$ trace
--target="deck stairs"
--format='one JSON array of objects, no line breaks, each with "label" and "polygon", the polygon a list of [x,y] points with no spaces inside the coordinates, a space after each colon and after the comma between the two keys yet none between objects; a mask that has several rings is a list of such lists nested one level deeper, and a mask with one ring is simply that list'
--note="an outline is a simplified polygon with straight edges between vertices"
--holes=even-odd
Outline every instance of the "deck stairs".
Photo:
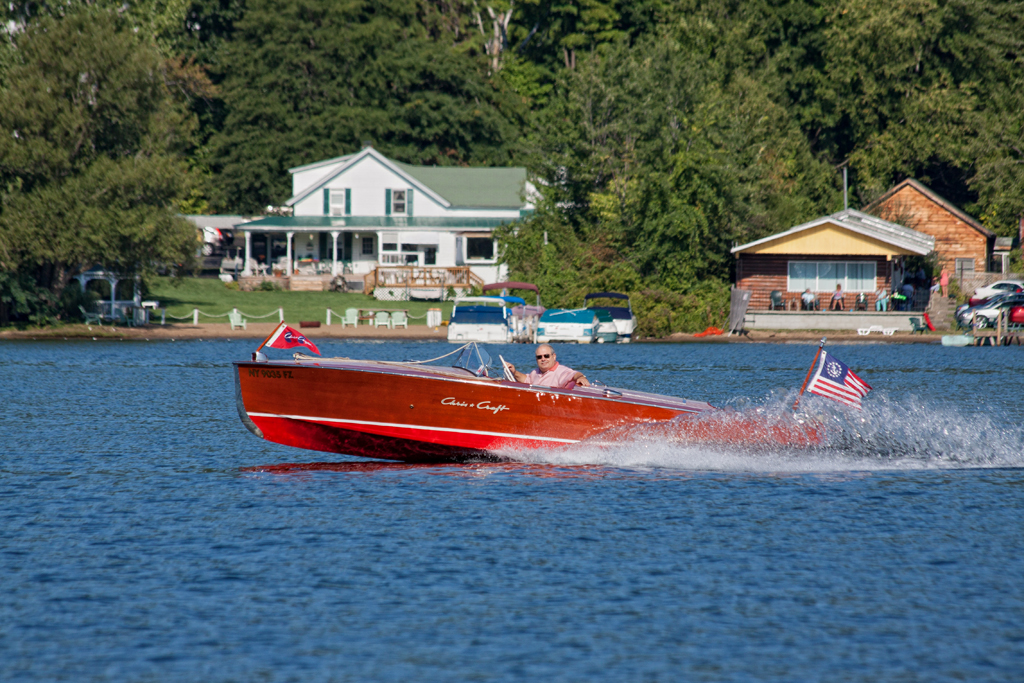
[{"label": "deck stairs", "polygon": [[948,297],[932,296],[927,306],[926,310],[936,330],[941,331],[953,330],[956,326],[955,316],[956,300]]}]

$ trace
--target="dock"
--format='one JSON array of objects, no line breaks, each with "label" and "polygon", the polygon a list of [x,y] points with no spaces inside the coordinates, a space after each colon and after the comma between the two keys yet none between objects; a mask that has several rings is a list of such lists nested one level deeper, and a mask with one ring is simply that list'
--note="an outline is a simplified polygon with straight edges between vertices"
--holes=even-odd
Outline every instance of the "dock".
[{"label": "dock", "polygon": [[1024,323],[1016,323],[1011,321],[1009,308],[999,312],[995,328],[975,329],[973,346],[1009,346],[1013,345],[1020,346],[1024,335]]}]

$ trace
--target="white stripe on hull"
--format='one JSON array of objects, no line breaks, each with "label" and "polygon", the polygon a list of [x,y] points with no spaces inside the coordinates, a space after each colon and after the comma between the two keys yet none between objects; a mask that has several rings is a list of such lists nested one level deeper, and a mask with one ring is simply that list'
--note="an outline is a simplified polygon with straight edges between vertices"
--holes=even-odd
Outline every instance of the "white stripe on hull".
[{"label": "white stripe on hull", "polygon": [[252,417],[281,418],[321,423],[329,423],[384,427],[452,433],[468,434],[534,441],[543,441],[568,444],[578,443],[580,440],[514,434],[475,430],[472,430],[405,424],[330,418],[311,416],[250,412],[247,414]]}]

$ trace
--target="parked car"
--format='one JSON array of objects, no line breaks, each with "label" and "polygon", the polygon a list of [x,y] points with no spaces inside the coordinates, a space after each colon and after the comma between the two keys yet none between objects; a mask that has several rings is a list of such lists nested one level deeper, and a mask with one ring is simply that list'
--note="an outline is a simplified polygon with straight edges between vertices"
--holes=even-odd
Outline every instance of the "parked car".
[{"label": "parked car", "polygon": [[1013,293],[1018,293],[1024,291],[1024,281],[1018,280],[1001,280],[987,286],[976,289],[973,295],[968,302],[971,306],[976,306],[982,304],[984,300],[1000,294]]},{"label": "parked car", "polygon": [[230,230],[205,226],[197,230],[197,237],[201,244],[200,252],[204,256],[210,256],[216,254],[222,254],[227,247],[232,244],[234,237],[234,233]]},{"label": "parked car", "polygon": [[956,321],[963,327],[969,327],[973,312],[977,309],[986,307],[990,305],[994,305],[1003,299],[1011,295],[1010,293],[1000,293],[1000,294],[983,299],[979,301],[976,299],[974,304],[968,302],[957,307],[954,314]]},{"label": "parked car", "polygon": [[1008,308],[1012,309],[1024,305],[1024,292],[1019,293],[1009,293],[998,297],[994,297],[985,303],[978,306],[968,308],[957,314],[957,321],[964,327],[969,327],[973,316],[979,326],[994,326],[999,312]]}]

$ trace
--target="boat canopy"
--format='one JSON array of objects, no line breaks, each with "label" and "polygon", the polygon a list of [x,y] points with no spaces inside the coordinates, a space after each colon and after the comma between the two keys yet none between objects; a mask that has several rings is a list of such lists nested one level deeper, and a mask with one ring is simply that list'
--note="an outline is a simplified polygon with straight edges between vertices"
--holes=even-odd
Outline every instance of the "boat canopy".
[{"label": "boat canopy", "polygon": [[611,292],[600,292],[596,293],[590,293],[585,296],[585,300],[601,298],[619,299],[628,301],[629,299],[628,295]]},{"label": "boat canopy", "polygon": [[448,324],[456,324],[473,325],[488,324],[507,325],[504,309],[486,306],[463,306],[455,309]]},{"label": "boat canopy", "polygon": [[541,317],[541,322],[560,323],[570,323],[589,324],[593,323],[596,314],[593,309],[574,309],[570,310],[562,309],[547,309]]},{"label": "boat canopy", "polygon": [[504,305],[506,302],[504,297],[496,296],[481,296],[477,297],[473,296],[456,298],[454,302],[456,307],[462,306],[468,303],[493,304],[499,304]]}]

